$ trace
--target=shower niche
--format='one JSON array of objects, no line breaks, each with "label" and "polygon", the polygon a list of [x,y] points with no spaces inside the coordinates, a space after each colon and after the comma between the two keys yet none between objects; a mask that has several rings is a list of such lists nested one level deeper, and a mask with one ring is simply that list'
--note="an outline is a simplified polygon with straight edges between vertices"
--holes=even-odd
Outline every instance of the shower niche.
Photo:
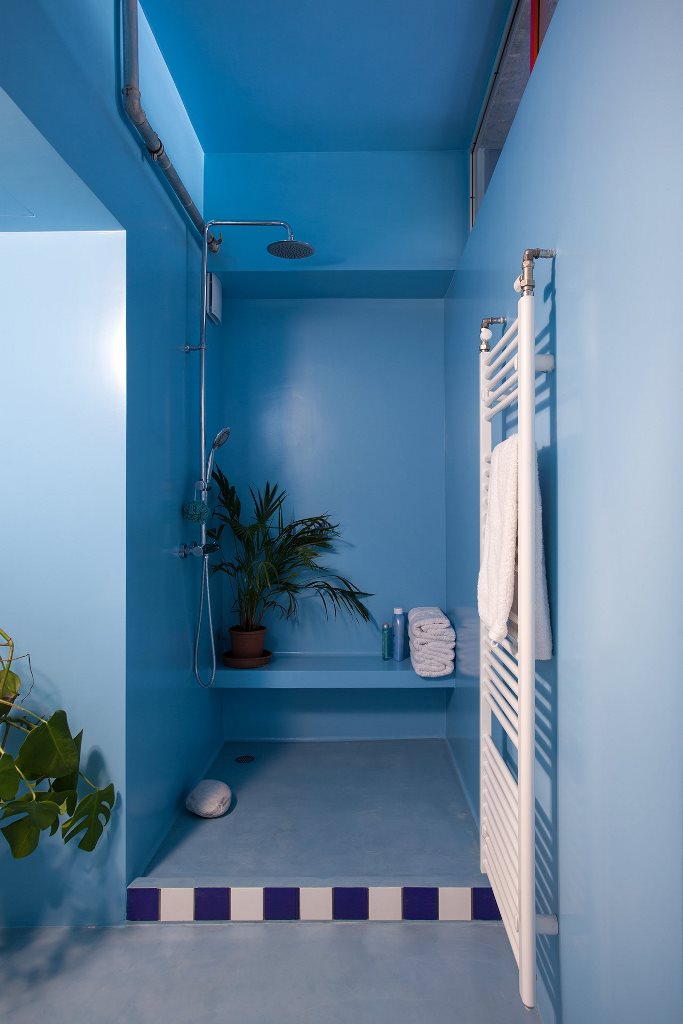
[{"label": "shower niche", "polygon": [[230,646],[226,631],[236,622],[227,578],[212,577],[218,665],[215,682],[225,741],[205,773],[228,784],[235,795],[228,815],[206,822],[182,810],[144,875],[134,881],[128,897],[132,919],[217,920],[466,920],[497,915],[487,880],[480,872],[478,834],[446,737],[446,722],[456,678],[421,679],[409,663],[381,660],[381,626],[395,606],[446,605],[444,434],[444,306],[442,297],[318,297],[302,294],[297,297],[232,297],[224,303],[222,325],[207,327],[208,437],[226,422],[232,427],[230,442],[215,453],[216,462],[240,494],[276,481],[289,493],[284,516],[301,517],[324,511],[340,524],[341,540],[325,563],[372,595],[367,602],[373,621],[359,624],[347,616],[328,617],[317,599],[304,599],[298,620],[267,619],[268,647],[275,653],[267,668],[240,670],[222,667],[220,654]]},{"label": "shower niche", "polygon": [[[436,299],[298,299],[232,300],[225,309],[221,328],[209,328],[210,360],[222,367],[220,389],[213,381],[216,419],[232,424],[231,442],[215,458],[240,495],[276,482],[288,493],[284,518],[326,513],[340,526],[341,539],[324,562],[373,596],[366,600],[373,622],[360,623],[345,615],[328,615],[316,597],[304,598],[296,621],[268,616],[268,648],[274,652],[273,663],[263,670],[221,671],[218,684],[225,687],[354,686],[400,687],[429,684],[414,675],[409,662],[387,663],[381,660],[380,629],[396,605],[445,604],[445,523],[443,355],[443,301]],[[211,582],[222,603],[223,635],[234,622],[229,580],[218,573]]]}]

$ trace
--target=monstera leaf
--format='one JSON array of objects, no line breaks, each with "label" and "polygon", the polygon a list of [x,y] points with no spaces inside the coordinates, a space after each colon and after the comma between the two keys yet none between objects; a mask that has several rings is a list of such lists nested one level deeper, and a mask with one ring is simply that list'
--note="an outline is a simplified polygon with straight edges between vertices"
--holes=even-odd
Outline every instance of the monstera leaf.
[{"label": "monstera leaf", "polygon": [[40,831],[52,827],[59,817],[60,807],[52,798],[52,794],[48,791],[26,794],[5,804],[1,815],[2,819],[15,818],[16,820],[5,826],[1,830],[15,858],[20,858],[32,853],[38,843]]},{"label": "monstera leaf", "polygon": [[[33,853],[39,844],[41,833],[48,831],[52,837],[59,832],[65,843],[77,838],[80,850],[93,851],[111,817],[116,794],[112,783],[100,789],[79,770],[83,733],[72,736],[65,710],[57,710],[48,719],[15,701],[21,689],[21,679],[11,668],[15,650],[12,638],[0,628],[0,807],[0,829],[15,858],[23,858]],[[79,800],[80,786],[89,787],[90,793]],[[10,735],[14,735],[15,745],[8,744]]]},{"label": "monstera leaf", "polygon": [[[55,793],[54,789],[50,789],[50,793],[54,800],[59,806],[59,815],[63,814],[72,815],[77,805],[78,799],[78,794],[76,789],[63,791]],[[50,825],[50,835],[52,836],[56,834],[60,827],[60,820],[57,816]]]},{"label": "monstera leaf", "polygon": [[71,735],[66,714],[63,710],[58,710],[47,721],[43,722],[29,733],[24,741],[15,761],[17,767],[27,779],[56,778],[67,776],[78,770],[79,762],[79,752],[75,741]]},{"label": "monstera leaf", "polygon": [[[65,813],[71,816],[75,812],[77,801],[77,788],[79,776],[79,765],[69,774],[61,777],[55,778],[50,787],[56,802],[64,805]],[[74,743],[80,764],[80,759],[83,731],[81,730],[74,738]]]},{"label": "monstera leaf", "polygon": [[38,844],[40,836],[40,830],[32,825],[25,819],[20,819],[4,827],[0,830],[10,846],[12,854],[15,859],[20,859],[27,856],[34,851]]},{"label": "monstera leaf", "polygon": [[62,826],[63,841],[66,843],[83,833],[78,848],[89,852],[93,850],[102,834],[104,828],[110,819],[115,797],[115,791],[112,783],[104,788],[97,789],[80,800],[72,816]]},{"label": "monstera leaf", "polygon": [[14,760],[11,755],[7,753],[3,753],[0,757],[0,800],[5,801],[9,801],[13,800],[17,792],[21,777],[15,766]]}]

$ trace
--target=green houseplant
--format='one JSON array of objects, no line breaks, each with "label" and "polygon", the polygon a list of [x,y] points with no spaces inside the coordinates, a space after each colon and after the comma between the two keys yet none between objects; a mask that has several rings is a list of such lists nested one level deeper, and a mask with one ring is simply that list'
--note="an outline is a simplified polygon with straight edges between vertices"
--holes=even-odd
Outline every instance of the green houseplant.
[{"label": "green houseplant", "polygon": [[333,523],[327,514],[285,521],[283,507],[288,494],[277,485],[266,484],[264,490],[251,490],[252,516],[249,522],[242,520],[242,505],[234,487],[217,466],[212,477],[218,488],[219,499],[213,514],[219,524],[207,532],[220,547],[226,526],[234,541],[231,557],[224,557],[212,567],[214,573],[223,573],[230,578],[239,624],[230,629],[234,659],[256,659],[263,655],[265,636],[264,617],[269,610],[288,620],[297,615],[300,597],[306,594],[318,595],[327,613],[343,611],[362,621],[371,619],[363,600],[372,595],[359,589],[346,578],[334,573],[320,562],[320,556],[333,550],[335,540],[340,536],[338,524]]},{"label": "green houseplant", "polygon": [[[80,768],[82,732],[72,736],[65,710],[58,710],[45,718],[17,702],[21,687],[21,679],[13,669],[14,645],[10,636],[0,628],[0,823],[0,829],[15,859],[26,857],[36,849],[43,832],[59,833],[65,844],[79,837],[78,847],[87,852],[93,851],[110,819],[116,796],[113,784],[99,788],[87,778]],[[81,793],[84,786],[89,792]]]}]

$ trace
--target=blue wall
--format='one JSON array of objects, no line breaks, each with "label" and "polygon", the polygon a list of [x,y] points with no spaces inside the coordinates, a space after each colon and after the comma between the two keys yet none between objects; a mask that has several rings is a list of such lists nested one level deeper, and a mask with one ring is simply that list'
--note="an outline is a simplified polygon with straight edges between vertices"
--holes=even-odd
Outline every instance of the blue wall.
[{"label": "blue wall", "polygon": [[313,740],[381,739],[444,737],[445,732],[447,690],[414,688],[402,690],[299,689],[295,690],[232,690],[223,692],[223,726],[226,739]]},{"label": "blue wall", "polygon": [[[17,656],[30,652],[35,686],[26,659],[16,660],[30,709],[47,715],[64,706],[74,732],[84,728],[84,771],[99,785],[112,780],[125,793],[125,494],[125,239],[122,231],[111,231],[111,217],[101,208],[103,231],[40,231],[46,193],[22,187],[21,198],[32,208],[31,231],[0,233],[0,268],[4,297],[0,309],[0,334],[3,338],[3,398],[0,408],[4,497],[0,511],[0,532],[3,542],[0,624],[15,640]],[[3,838],[1,852],[0,924],[7,925],[118,918],[125,872],[125,828],[119,799],[107,834],[91,856],[44,834],[37,852],[27,860],[13,861]],[[68,207],[77,221],[73,187],[66,190],[60,218]],[[91,195],[82,213],[92,229],[95,204]],[[59,159],[54,153],[40,166],[55,170]],[[50,201],[59,201],[59,190],[48,189]],[[43,141],[40,157],[50,149]]]},{"label": "blue wall", "polygon": [[[476,435],[459,449],[465,420],[476,424],[477,338],[480,316],[515,312],[511,282],[528,245],[554,246],[558,251],[554,280],[539,266],[539,325],[558,358],[547,428],[554,430],[557,462],[541,457],[556,658],[540,687],[556,706],[557,745],[552,786],[539,779],[544,802],[557,795],[555,864],[561,934],[540,965],[548,988],[543,1019],[557,1012],[565,1024],[650,1021],[665,1024],[681,1019],[681,691],[679,670],[682,486],[674,444],[683,434],[683,413],[666,382],[677,380],[683,369],[682,349],[669,341],[678,318],[682,216],[680,171],[683,147],[675,130],[683,81],[679,49],[683,20],[681,4],[667,0],[656,7],[578,0],[558,7],[447,301],[447,394],[459,389],[462,399],[447,406],[449,607],[475,608],[477,519],[458,510],[463,498],[476,509]],[[477,724],[458,724],[457,752]],[[465,689],[454,696],[456,712],[472,705]]]},{"label": "blue wall", "polygon": [[[119,792],[125,792],[125,510],[126,363],[125,350],[125,236],[116,221],[1,89],[0,134],[2,138],[0,268],[3,285],[0,324],[3,347],[3,400],[0,407],[5,497],[0,507],[0,533],[3,543],[0,624],[14,638],[28,707],[44,715],[64,706],[74,732],[84,728],[84,770],[98,784],[113,780]],[[37,852],[27,860],[13,861],[3,838],[0,849],[4,885],[0,889],[0,925],[118,918],[125,873],[125,823],[119,798],[107,834],[93,856],[44,836]],[[90,480],[88,503],[82,502],[84,479]],[[32,679],[25,653],[30,653],[35,683]]]},{"label": "blue wall", "polygon": [[[180,541],[193,539],[180,517],[180,506],[196,478],[197,416],[196,365],[181,351],[185,341],[196,339],[197,245],[120,116],[118,105],[118,4],[68,0],[57,5],[45,0],[5,6],[0,44],[0,84],[126,230],[127,300],[127,667],[118,684],[127,690],[127,875],[139,874],[168,825],[185,788],[197,780],[220,740],[220,724],[212,697],[194,688],[190,666],[198,581],[197,566],[184,563],[173,554]],[[178,151],[179,163],[199,151],[178,111],[178,100],[166,71],[168,122],[163,117],[161,90],[148,106],[173,158]],[[111,918],[113,913],[68,905],[61,920],[93,921]],[[153,60],[159,73],[165,73],[161,56],[147,45],[144,31],[142,63]],[[120,888],[115,918],[123,916],[124,892]],[[92,460],[102,456],[93,448]]]},{"label": "blue wall", "polygon": [[[448,708],[447,733],[457,768],[475,820],[479,820],[479,622],[476,604],[476,584],[479,565],[479,506],[478,491],[479,403],[478,374],[479,370],[478,325],[482,317],[481,309],[487,302],[486,296],[468,294],[458,305],[459,311],[467,300],[473,326],[461,323],[463,316],[456,320],[453,299],[448,297],[445,303],[446,520],[447,612],[456,629],[457,645],[455,668],[455,686]],[[461,283],[458,272],[454,280]]]},{"label": "blue wall", "polygon": [[[360,587],[374,594],[367,604],[379,624],[389,619],[394,605],[442,604],[445,599],[443,340],[443,302],[436,300],[306,300],[231,303],[220,332],[225,369],[222,418],[234,428],[229,445],[220,454],[219,462],[245,499],[249,486],[278,481],[290,494],[287,510],[298,517],[328,511],[341,525],[341,541],[330,563]],[[304,601],[298,623],[269,619],[269,646],[278,651],[379,653],[378,625],[355,624],[347,617],[327,620],[317,598]],[[233,623],[232,613],[226,615],[226,626]]]}]

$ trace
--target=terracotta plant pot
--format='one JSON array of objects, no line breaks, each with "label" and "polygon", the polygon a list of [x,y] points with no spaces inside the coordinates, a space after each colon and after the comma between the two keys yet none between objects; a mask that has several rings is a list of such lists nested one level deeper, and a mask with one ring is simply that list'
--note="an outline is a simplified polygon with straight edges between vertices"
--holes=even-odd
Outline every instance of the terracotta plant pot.
[{"label": "terracotta plant pot", "polygon": [[266,627],[261,626],[254,630],[246,630],[239,626],[230,627],[230,631],[233,659],[252,659],[262,657],[265,643]]}]

